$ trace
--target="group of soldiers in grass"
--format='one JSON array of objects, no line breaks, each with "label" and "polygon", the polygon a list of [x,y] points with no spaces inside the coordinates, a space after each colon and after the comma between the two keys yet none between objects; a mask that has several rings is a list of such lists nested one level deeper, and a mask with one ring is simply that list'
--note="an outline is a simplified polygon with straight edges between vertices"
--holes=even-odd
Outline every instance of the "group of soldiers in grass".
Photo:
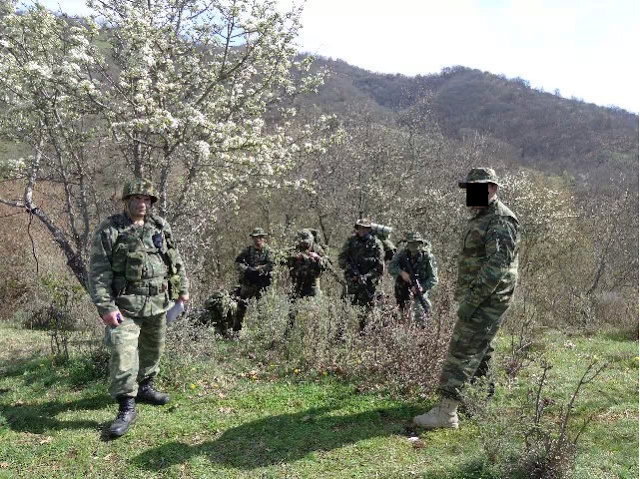
[{"label": "group of soldiers in grass", "polygon": [[[110,394],[119,403],[119,411],[109,430],[111,436],[118,437],[126,433],[137,418],[136,401],[162,406],[170,401],[169,396],[157,390],[154,385],[165,343],[167,312],[174,302],[179,305],[189,301],[189,285],[184,266],[168,223],[150,211],[158,196],[150,181],[139,179],[125,185],[122,197],[125,210],[101,223],[94,236],[91,251],[89,287],[92,298],[105,325],[105,342],[110,350]],[[465,189],[471,215],[462,241],[456,288],[458,315],[439,383],[440,402],[428,412],[413,418],[415,425],[428,428],[458,428],[457,409],[463,387],[476,377],[486,375],[493,351],[492,343],[511,303],[518,276],[519,223],[516,217],[497,197],[499,182],[492,168],[474,168],[458,186]],[[373,305],[377,287],[384,270],[385,249],[368,218],[356,221],[354,234],[345,243],[339,255],[338,262],[343,271],[347,296],[365,311]],[[412,296],[417,321],[431,309],[427,293],[437,282],[436,265],[428,243],[415,231],[405,236],[405,247],[391,257],[388,270],[396,279],[396,299],[404,310]],[[236,259],[241,282],[223,315],[231,314],[231,330],[240,330],[248,299],[259,297],[271,283],[275,262],[264,231],[258,228],[251,233],[253,244],[244,249]],[[293,300],[319,294],[318,277],[330,264],[312,229],[298,232],[295,250],[285,259],[291,274]],[[363,314],[360,326],[365,327]]]},{"label": "group of soldiers in grass", "polygon": [[[389,263],[388,271],[396,279],[394,291],[398,305],[403,312],[407,310],[412,297],[414,301],[414,320],[422,326],[431,309],[428,293],[438,282],[436,263],[429,243],[418,232],[408,232],[404,239],[405,248],[397,252],[395,246],[388,238],[391,228],[375,224],[368,219],[364,218],[356,220],[353,235],[346,240],[338,257],[338,263],[343,272],[343,278],[338,278],[344,286],[345,295],[353,304],[363,308],[360,318],[360,330],[365,328],[367,314],[378,297],[378,286],[385,268],[385,261]],[[267,243],[267,235],[262,228],[256,228],[251,232],[252,244],[243,249],[235,261],[239,277],[239,285],[229,291],[223,290],[215,292],[205,301],[205,313],[201,318],[201,322],[213,324],[219,332],[225,335],[229,334],[229,330],[236,332],[241,330],[249,299],[259,299],[271,284],[273,272],[278,264],[284,264],[288,268],[291,282],[291,301],[317,296],[321,293],[319,281],[322,274],[329,269],[335,274],[335,270],[323,247],[317,229],[303,229],[297,232],[294,246],[281,261]],[[294,317],[290,316],[289,328],[293,327]]]}]

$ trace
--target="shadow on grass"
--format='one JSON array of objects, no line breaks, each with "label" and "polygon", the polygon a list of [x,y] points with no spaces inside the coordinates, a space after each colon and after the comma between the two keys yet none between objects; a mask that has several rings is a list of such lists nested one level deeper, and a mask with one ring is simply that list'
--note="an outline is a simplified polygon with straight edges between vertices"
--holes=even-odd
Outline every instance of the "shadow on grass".
[{"label": "shadow on grass", "polygon": [[94,429],[99,430],[104,425],[96,421],[84,420],[59,420],[55,418],[58,414],[71,411],[90,410],[102,409],[108,405],[112,405],[113,401],[106,394],[69,402],[53,401],[35,405],[26,405],[0,406],[0,414],[5,417],[9,428],[18,432],[26,432],[40,434],[50,431],[70,429]]},{"label": "shadow on grass", "polygon": [[315,451],[328,451],[363,440],[380,436],[403,435],[414,432],[407,427],[413,416],[425,408],[415,406],[404,406],[367,411],[350,415],[331,415],[333,408],[327,407],[309,409],[298,413],[271,416],[244,424],[227,430],[216,440],[194,445],[178,442],[172,442],[144,452],[132,460],[143,469],[158,471],[176,464],[181,464],[196,456],[206,456],[210,461],[242,469],[251,469],[298,460]]}]

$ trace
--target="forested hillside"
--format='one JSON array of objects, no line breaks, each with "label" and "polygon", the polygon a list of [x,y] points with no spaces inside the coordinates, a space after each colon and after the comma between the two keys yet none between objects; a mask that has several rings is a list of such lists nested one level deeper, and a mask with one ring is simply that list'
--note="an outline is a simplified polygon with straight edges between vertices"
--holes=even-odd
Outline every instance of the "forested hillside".
[{"label": "forested hillside", "polygon": [[[594,182],[625,175],[630,185],[637,185],[638,169],[638,115],[613,106],[603,107],[574,98],[563,98],[560,92],[549,93],[531,88],[525,78],[508,79],[504,76],[458,66],[443,69],[442,73],[416,77],[372,73],[338,60],[319,59],[318,63],[333,73],[319,92],[318,105],[330,112],[343,113],[354,105],[373,102],[383,111],[399,112],[411,107],[429,97],[433,117],[448,137],[459,138],[474,131],[488,135],[513,147],[513,157],[522,164],[554,173],[568,172],[586,176]],[[386,121],[381,111],[380,122]]]},{"label": "forested hillside", "polygon": [[[0,1],[0,298],[0,329],[10,344],[0,352],[0,477],[70,476],[185,477],[409,477],[552,477],[556,478],[631,477],[637,471],[638,211],[638,115],[530,88],[526,80],[456,66],[418,77],[375,74],[341,61],[301,55],[296,46],[302,10],[281,14],[276,3],[257,0],[134,1],[106,0],[92,3],[104,21],[53,14],[42,7]],[[159,196],[151,210],[167,220],[190,282],[188,311],[168,328],[167,350],[156,383],[172,394],[173,405],[142,414],[141,423],[115,445],[103,442],[98,431],[108,431],[107,358],[102,321],[87,293],[92,240],[99,224],[123,209],[122,186],[133,178],[150,179]],[[420,434],[406,424],[437,395],[439,374],[459,312],[455,294],[459,254],[470,214],[458,182],[474,167],[494,167],[501,184],[497,194],[519,219],[518,284],[498,338],[489,380],[495,382],[495,396],[489,402],[484,379],[469,388],[460,429]],[[417,232],[428,241],[439,280],[428,296],[433,305],[425,328],[397,307],[389,266],[378,263],[382,278],[369,309],[349,302],[344,283],[358,278],[339,270],[338,253],[362,216],[393,229],[390,239],[401,247],[407,231]],[[261,298],[248,301],[243,329],[227,336],[212,326],[212,298],[231,298],[238,312],[236,258],[256,227],[264,230],[273,255],[273,281]],[[303,227],[327,256],[317,296],[299,300],[293,296],[291,260]],[[160,272],[153,290],[163,292],[166,280]]]}]

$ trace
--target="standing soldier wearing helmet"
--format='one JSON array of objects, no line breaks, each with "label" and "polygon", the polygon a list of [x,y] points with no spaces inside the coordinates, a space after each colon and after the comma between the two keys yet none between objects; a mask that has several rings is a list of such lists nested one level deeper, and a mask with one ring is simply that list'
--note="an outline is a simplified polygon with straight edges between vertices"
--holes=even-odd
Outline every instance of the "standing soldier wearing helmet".
[{"label": "standing soldier wearing helmet", "polygon": [[492,343],[511,303],[518,276],[518,247],[520,238],[518,218],[496,197],[499,183],[493,168],[475,168],[470,171],[465,181],[459,182],[459,186],[466,189],[468,206],[472,214],[463,237],[462,251],[459,259],[456,298],[459,305],[457,322],[452,334],[448,355],[442,369],[439,388],[441,398],[439,404],[428,412],[413,419],[415,424],[429,429],[445,427],[458,428],[457,408],[463,386],[477,377],[486,375],[493,350]]},{"label": "standing soldier wearing helmet", "polygon": [[[357,220],[354,227],[355,232],[344,244],[338,258],[340,268],[344,270],[345,279],[347,284],[346,294],[351,297],[352,304],[369,308],[373,305],[377,287],[384,270],[384,249],[381,242],[372,232],[372,222],[368,219],[364,218]],[[364,329],[366,316],[362,315],[360,321],[360,329]]]},{"label": "standing soldier wearing helmet", "polygon": [[250,235],[252,239],[253,244],[244,248],[235,261],[237,270],[239,274],[240,290],[239,296],[241,300],[238,305],[238,313],[233,325],[233,331],[241,331],[243,318],[246,313],[247,301],[253,298],[259,299],[264,291],[270,286],[272,278],[272,274],[274,266],[273,254],[271,249],[266,243],[266,232],[261,228],[255,228]]},{"label": "standing soldier wearing helmet", "polygon": [[135,401],[159,405],[169,403],[169,395],[156,391],[153,381],[159,370],[159,363],[165,345],[166,315],[172,300],[185,303],[189,300],[188,283],[183,262],[177,249],[169,224],[162,218],[151,213],[151,208],[158,198],[151,181],[138,179],[125,184],[122,196],[124,211],[107,219],[96,229],[91,248],[89,287],[91,296],[106,327],[105,339],[111,350],[109,393],[119,404],[118,415],[110,427],[110,434],[116,438],[125,434],[136,419]]},{"label": "standing soldier wearing helmet", "polygon": [[296,299],[307,297],[316,296],[320,293],[319,278],[322,273],[327,267],[327,260],[323,249],[315,239],[313,232],[309,229],[303,229],[297,232],[295,249],[287,259],[287,265],[289,268],[293,289],[293,298]]},{"label": "standing soldier wearing helmet", "polygon": [[394,255],[389,266],[389,272],[396,279],[395,286],[395,296],[400,309],[404,312],[411,297],[414,299],[414,319],[417,324],[424,324],[423,315],[429,315],[431,308],[431,303],[428,298],[429,291],[438,283],[437,270],[435,258],[431,252],[431,244],[417,232],[408,232],[405,237],[405,248]]}]

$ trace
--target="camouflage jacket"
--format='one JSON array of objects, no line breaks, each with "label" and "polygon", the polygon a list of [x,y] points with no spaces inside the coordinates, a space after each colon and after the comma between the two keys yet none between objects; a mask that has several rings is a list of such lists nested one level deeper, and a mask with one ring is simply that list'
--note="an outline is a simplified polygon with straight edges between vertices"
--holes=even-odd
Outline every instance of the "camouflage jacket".
[{"label": "camouflage jacket", "polygon": [[375,235],[371,234],[365,240],[355,234],[346,240],[338,257],[339,267],[345,271],[345,277],[349,280],[357,273],[364,276],[368,281],[376,281],[382,276],[384,269],[384,249],[382,243]]},{"label": "camouflage jacket", "polygon": [[274,266],[273,254],[272,250],[268,245],[264,245],[263,249],[259,252],[252,244],[243,249],[237,257],[235,261],[237,270],[239,274],[239,281],[242,285],[267,287],[271,281],[271,277]]},{"label": "camouflage jacket", "polygon": [[428,248],[422,248],[415,255],[411,255],[408,250],[404,249],[396,253],[393,257],[389,265],[389,273],[400,283],[404,286],[410,286],[402,279],[400,275],[402,271],[409,272],[407,264],[410,263],[412,272],[417,275],[419,283],[424,291],[428,291],[434,287],[438,282],[437,269],[435,258]]},{"label": "camouflage jacket", "polygon": [[[292,281],[296,290],[305,290],[317,287],[318,283],[318,279],[321,274],[328,266],[324,251],[321,246],[314,244],[310,251],[317,253],[320,257],[319,261],[314,260],[306,251],[301,251],[295,250],[287,257],[287,263]],[[296,257],[302,252],[302,258]]]},{"label": "camouflage jacket", "polygon": [[144,226],[135,226],[124,212],[110,217],[99,226],[94,235],[90,256],[89,289],[93,301],[101,316],[113,311],[119,310],[131,317],[144,317],[160,314],[169,308],[169,280],[177,291],[176,294],[187,294],[189,286],[184,264],[176,247],[169,224],[163,219],[154,215],[147,216]]},{"label": "camouflage jacket", "polygon": [[464,235],[461,254],[458,263],[458,273],[456,289],[456,301],[465,302],[477,307],[484,301],[493,296],[501,302],[508,302],[513,294],[517,281],[518,274],[519,222],[515,215],[500,200],[494,199],[486,209],[481,210],[469,220],[467,229]]}]

